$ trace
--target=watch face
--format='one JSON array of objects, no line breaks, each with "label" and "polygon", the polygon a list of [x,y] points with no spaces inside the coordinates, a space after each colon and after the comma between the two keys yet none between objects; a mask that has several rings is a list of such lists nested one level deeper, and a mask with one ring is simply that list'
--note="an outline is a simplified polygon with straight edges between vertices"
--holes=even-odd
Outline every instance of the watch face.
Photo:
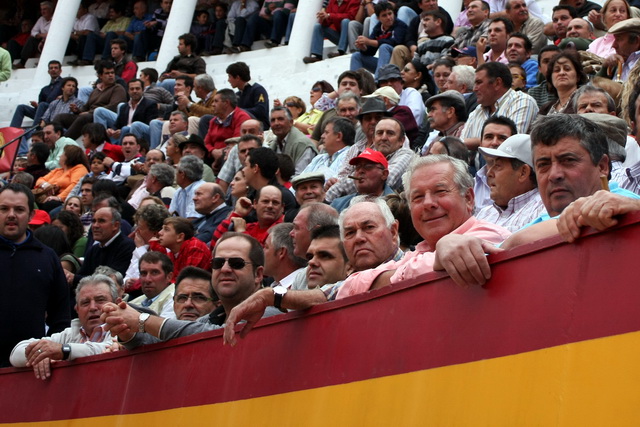
[{"label": "watch face", "polygon": [[287,290],[286,288],[280,285],[275,287],[274,286],[273,290],[275,294],[282,295],[286,294]]}]

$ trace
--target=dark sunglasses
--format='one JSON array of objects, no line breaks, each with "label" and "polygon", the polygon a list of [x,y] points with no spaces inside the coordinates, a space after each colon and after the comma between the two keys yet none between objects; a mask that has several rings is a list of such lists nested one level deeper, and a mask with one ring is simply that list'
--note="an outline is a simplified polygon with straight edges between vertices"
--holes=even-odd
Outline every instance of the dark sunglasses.
[{"label": "dark sunglasses", "polygon": [[215,270],[221,269],[228,260],[228,262],[230,267],[235,270],[240,270],[244,268],[248,264],[252,264],[251,262],[247,262],[241,258],[237,257],[225,258],[217,257],[212,259],[212,268]]},{"label": "dark sunglasses", "polygon": [[322,90],[322,88],[320,87],[316,87],[312,88],[312,91],[315,92],[321,92]]}]

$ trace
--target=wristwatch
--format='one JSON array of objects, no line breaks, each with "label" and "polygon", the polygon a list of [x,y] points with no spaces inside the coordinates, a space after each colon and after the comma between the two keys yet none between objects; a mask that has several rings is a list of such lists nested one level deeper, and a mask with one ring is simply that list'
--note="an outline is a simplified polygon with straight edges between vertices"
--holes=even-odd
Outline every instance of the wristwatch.
[{"label": "wristwatch", "polygon": [[274,294],[274,306],[278,309],[282,310],[281,303],[282,305],[282,301],[288,290],[283,286],[279,285],[273,288],[272,287]]},{"label": "wristwatch", "polygon": [[62,347],[62,360],[68,360],[70,356],[71,352],[71,348],[69,344],[64,344]]},{"label": "wristwatch", "polygon": [[141,313],[139,316],[139,325],[138,332],[143,333],[145,332],[145,323],[148,319],[150,316],[150,314],[148,313]]}]

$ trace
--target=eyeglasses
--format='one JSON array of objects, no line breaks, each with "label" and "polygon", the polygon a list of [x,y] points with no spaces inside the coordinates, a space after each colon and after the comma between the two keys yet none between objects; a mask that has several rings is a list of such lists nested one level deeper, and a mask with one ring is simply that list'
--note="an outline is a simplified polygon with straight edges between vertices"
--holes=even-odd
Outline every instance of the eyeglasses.
[{"label": "eyeglasses", "polygon": [[199,294],[188,295],[184,294],[174,295],[174,301],[177,303],[182,304],[186,303],[189,298],[195,304],[203,304],[210,301],[213,301],[213,298],[206,297],[205,295]]},{"label": "eyeglasses", "polygon": [[284,106],[289,107],[297,107],[297,104],[294,102],[288,102],[284,104],[286,105]]},{"label": "eyeglasses", "polygon": [[524,81],[525,79],[525,77],[519,74],[512,74],[512,78],[515,79],[519,79]]},{"label": "eyeglasses", "polygon": [[355,165],[355,170],[363,169],[366,171],[370,171],[374,169],[379,169],[384,170],[385,168],[378,164],[370,163],[362,163]]},{"label": "eyeglasses", "polygon": [[227,260],[230,267],[235,270],[240,270],[244,268],[248,264],[252,264],[251,262],[247,262],[241,258],[237,257],[225,258],[217,257],[212,259],[212,268],[215,270],[221,269]]},{"label": "eyeglasses", "polygon": [[321,92],[322,90],[322,88],[320,87],[313,87],[311,91],[314,92]]}]

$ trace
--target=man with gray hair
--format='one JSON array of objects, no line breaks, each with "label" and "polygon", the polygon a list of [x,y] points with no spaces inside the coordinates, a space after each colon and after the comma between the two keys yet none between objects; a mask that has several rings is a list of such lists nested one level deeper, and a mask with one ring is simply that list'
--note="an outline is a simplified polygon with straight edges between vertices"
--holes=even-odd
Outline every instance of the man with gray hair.
[{"label": "man with gray hair", "polygon": [[136,210],[144,198],[151,195],[158,197],[168,206],[171,203],[175,190],[173,186],[175,178],[175,169],[164,162],[164,154],[159,150],[149,150],[146,157],[143,170],[148,170],[148,174],[144,178],[141,185],[135,189],[128,202]]},{"label": "man with gray hair", "polygon": [[175,193],[169,208],[170,213],[193,220],[202,217],[195,209],[193,198],[197,188],[205,182],[202,180],[203,168],[203,161],[195,156],[188,155],[181,158],[176,170],[176,182],[180,188]]},{"label": "man with gray hair", "polygon": [[92,234],[95,243],[85,252],[85,258],[81,267],[75,275],[65,269],[65,274],[70,285],[76,286],[82,278],[93,274],[96,268],[102,265],[106,265],[123,274],[125,273],[129,265],[135,246],[134,242],[121,231],[121,227],[122,217],[118,210],[112,207],[102,207],[95,212],[92,219]]},{"label": "man with gray hair", "polygon": [[452,71],[447,80],[444,86],[444,90],[454,90],[462,94],[465,99],[465,106],[468,114],[476,108],[477,104],[477,98],[473,90],[475,82],[475,69],[468,65],[457,65],[452,68]]},{"label": "man with gray hair", "polygon": [[214,109],[213,105],[216,88],[212,77],[207,74],[199,74],[194,79],[194,90],[195,94],[200,100],[194,103],[188,97],[184,95],[177,97],[176,101],[179,110],[184,112],[189,115],[188,124],[188,134],[197,134],[201,118],[206,115],[214,114]]},{"label": "man with gray hair", "polygon": [[103,305],[109,302],[115,303],[119,301],[116,285],[111,278],[102,274],[97,274],[85,278],[80,281],[76,289],[76,302],[75,309],[79,317],[71,321],[71,326],[58,333],[40,339],[34,338],[21,341],[13,348],[10,358],[11,364],[16,367],[33,367],[36,378],[44,380],[51,376],[52,361],[71,360],[92,355],[101,354],[112,347],[113,343],[111,335],[102,328],[102,323],[100,319]]},{"label": "man with gray hair", "polygon": [[317,147],[312,141],[293,125],[293,119],[289,110],[285,107],[275,107],[271,112],[270,119],[271,129],[276,139],[270,143],[270,148],[277,153],[281,153],[289,155],[292,159],[295,165],[295,175],[300,174],[318,153]]},{"label": "man with gray hair", "polygon": [[293,282],[297,275],[305,270],[307,263],[306,259],[299,257],[294,254],[293,243],[291,232],[293,229],[293,224],[289,223],[280,223],[269,229],[269,235],[266,240],[264,246],[265,262],[265,268],[264,272],[265,276],[272,277],[274,281],[271,287],[282,286],[288,289],[292,287]]},{"label": "man with gray hair", "polygon": [[[399,249],[398,224],[386,203],[380,199],[370,199],[365,196],[360,196],[353,200],[352,205],[341,213],[339,219],[340,236],[348,259],[353,272],[358,272],[377,267],[390,261],[400,261],[405,254]],[[275,295],[279,293],[280,308],[300,310],[335,299],[338,292],[344,281],[340,281],[309,290],[291,290],[286,292],[278,288],[260,290],[247,299],[246,303],[241,304],[232,310],[227,323],[228,327],[225,332],[225,342],[233,342],[233,334],[229,335],[235,323],[241,319],[248,319],[249,329],[252,325],[251,319],[258,319],[265,308],[275,304]]]}]

